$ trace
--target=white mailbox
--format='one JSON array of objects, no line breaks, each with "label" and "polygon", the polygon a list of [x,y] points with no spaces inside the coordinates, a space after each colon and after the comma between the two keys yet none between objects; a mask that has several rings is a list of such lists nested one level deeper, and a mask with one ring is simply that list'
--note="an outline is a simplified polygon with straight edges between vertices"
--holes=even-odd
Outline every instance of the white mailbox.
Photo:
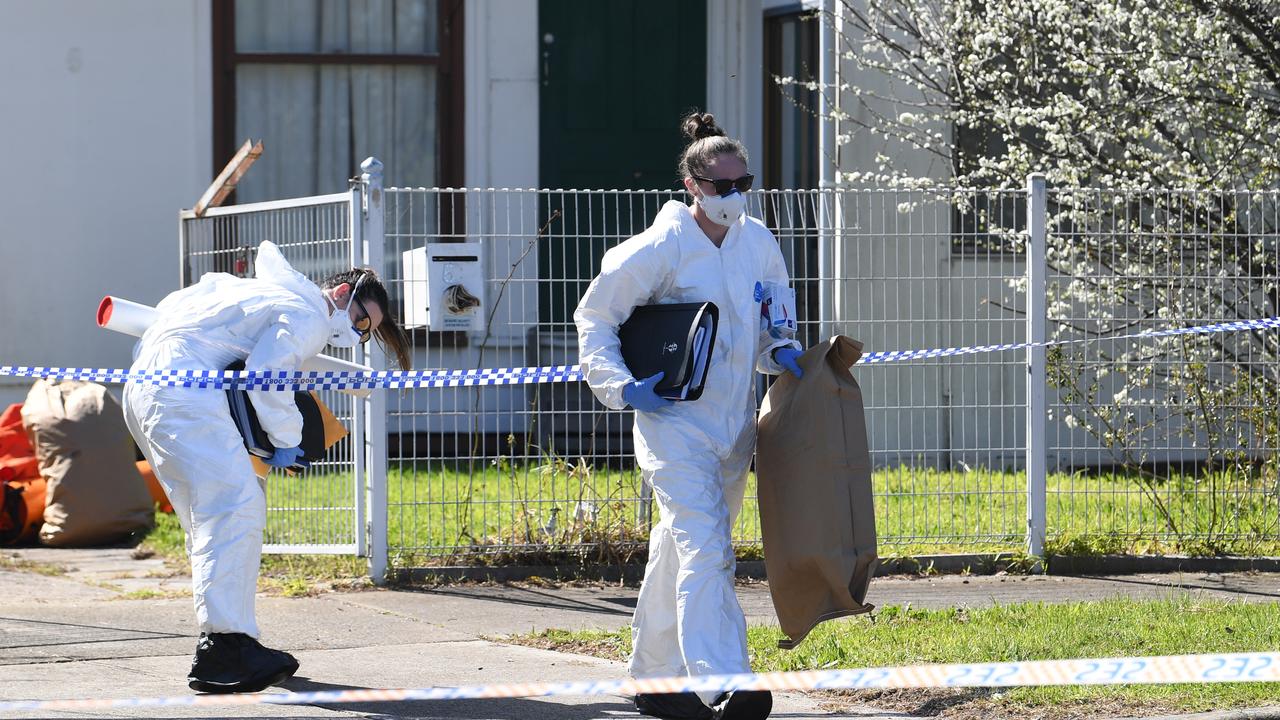
[{"label": "white mailbox", "polygon": [[402,253],[404,276],[404,323],[406,328],[427,327],[433,331],[480,331],[484,329],[485,317],[485,278],[482,243],[430,243],[425,246]]}]

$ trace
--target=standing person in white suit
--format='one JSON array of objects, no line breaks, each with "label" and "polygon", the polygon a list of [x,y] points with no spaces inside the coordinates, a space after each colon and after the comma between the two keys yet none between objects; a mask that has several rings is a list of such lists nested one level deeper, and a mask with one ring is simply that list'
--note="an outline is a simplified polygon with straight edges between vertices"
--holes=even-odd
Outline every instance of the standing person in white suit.
[{"label": "standing person in white suit", "polygon": [[[632,675],[636,678],[749,672],[745,619],[733,589],[735,560],[730,529],[740,509],[755,443],[756,420],[755,373],[801,372],[796,362],[802,348],[790,332],[779,332],[762,319],[762,296],[780,298],[788,295],[789,279],[776,238],[760,221],[745,214],[745,194],[753,184],[744,147],[718,127],[710,114],[692,113],[681,126],[689,141],[678,168],[693,205],[668,201],[647,230],[605,253],[600,274],[592,281],[575,312],[582,372],[597,398],[610,409],[635,408],[634,434],[638,463],[660,509],[660,520],[651,531],[648,563],[633,621]],[[618,330],[636,307],[648,304],[713,301],[719,308],[719,322],[710,367],[700,399],[674,403],[654,393],[661,376],[634,378],[622,360]],[[639,712],[662,718],[758,720],[768,717],[773,699],[767,691],[636,695]]]},{"label": "standing person in white suit", "polygon": [[[265,489],[256,476],[239,433],[230,416],[225,392],[205,389],[170,387],[130,382],[123,391],[123,409],[127,425],[153,469],[185,531],[193,579],[193,598],[201,634],[188,678],[191,689],[212,693],[255,692],[291,677],[299,665],[292,655],[260,645],[254,603],[266,516]],[[264,242],[258,247],[254,278],[241,278],[223,273],[208,273],[192,286],[171,293],[157,307],[157,319],[137,344],[132,370],[221,370],[236,360],[245,361],[246,370],[295,370],[328,345],[351,348],[376,336],[406,370],[410,365],[408,339],[390,314],[386,291],[374,270],[356,269],[329,277],[320,287],[290,267],[274,243]],[[274,467],[289,467],[301,455],[302,419],[290,392],[251,391],[249,395],[260,422],[277,451],[267,462]]]}]

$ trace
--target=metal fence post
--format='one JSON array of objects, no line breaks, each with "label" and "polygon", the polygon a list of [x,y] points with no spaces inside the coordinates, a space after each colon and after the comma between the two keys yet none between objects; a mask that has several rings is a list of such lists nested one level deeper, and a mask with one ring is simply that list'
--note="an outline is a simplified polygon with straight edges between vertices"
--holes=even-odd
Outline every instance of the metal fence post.
[{"label": "metal fence post", "polygon": [[[366,417],[368,413],[368,401],[361,399],[353,399],[351,414],[351,428],[350,441],[353,483],[354,519],[354,538],[357,557],[369,557],[367,485],[367,473],[368,449],[366,443]],[[362,208],[364,203],[364,189],[359,177],[352,179],[347,199],[348,236],[349,240],[347,266],[354,267],[362,265],[364,225]],[[352,352],[352,361],[362,362],[362,353],[358,349]]]},{"label": "metal fence post", "polygon": [[189,245],[187,224],[181,212],[178,213],[179,261],[179,288],[184,288],[188,286],[190,280],[189,275],[190,265],[188,261],[189,253]]},{"label": "metal fence post", "polygon": [[836,7],[842,4],[833,0],[822,0],[821,8],[822,22],[818,29],[819,39],[818,71],[821,102],[819,115],[818,158],[820,165],[819,183],[818,232],[818,289],[819,341],[825,340],[835,334],[835,277],[833,272],[835,261],[833,209],[827,204],[840,202],[835,192],[839,170],[836,109],[839,93],[837,78],[840,54],[836,22]]},{"label": "metal fence post", "polygon": [[[1047,498],[1046,488],[1047,458],[1046,349],[1042,344],[1027,348],[1027,407],[1026,428],[1027,516],[1027,554],[1039,558],[1043,557],[1046,532]],[[1046,214],[1046,180],[1044,174],[1034,173],[1027,177],[1027,243],[1026,262],[1027,284],[1027,343],[1043,343],[1046,338]]]},{"label": "metal fence post", "polygon": [[[365,437],[367,450],[369,562],[369,574],[374,583],[380,585],[386,582],[388,567],[388,523],[386,390],[374,390],[366,400]],[[373,269],[385,278],[384,249],[385,220],[384,216],[383,163],[371,156],[361,163],[362,206],[352,210],[358,212],[362,229],[362,264]],[[375,341],[364,345],[365,363],[376,370],[386,368],[385,353]]]}]

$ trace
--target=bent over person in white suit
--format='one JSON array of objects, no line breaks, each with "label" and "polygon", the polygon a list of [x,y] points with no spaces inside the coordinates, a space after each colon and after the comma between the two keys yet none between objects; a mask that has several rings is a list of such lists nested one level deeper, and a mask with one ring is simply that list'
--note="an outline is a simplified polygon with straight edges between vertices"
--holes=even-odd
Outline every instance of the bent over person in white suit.
[{"label": "bent over person in white suit", "polygon": [[[265,495],[230,413],[224,391],[162,386],[132,382],[123,389],[123,408],[127,426],[153,468],[185,532],[193,579],[193,598],[201,634],[188,678],[189,687],[200,692],[255,692],[291,677],[299,665],[292,655],[260,645],[254,602],[266,517]],[[264,242],[258,247],[254,278],[241,278],[223,273],[208,273],[192,286],[171,293],[156,307],[157,319],[137,344],[132,370],[220,370],[240,359],[248,370],[296,370],[328,344],[350,348],[375,336],[409,369],[408,340],[389,312],[386,290],[372,269],[356,269],[332,276],[319,287],[289,266],[274,243]],[[275,467],[290,467],[301,453],[302,419],[290,392],[250,391],[250,400],[276,452],[267,462]]]}]

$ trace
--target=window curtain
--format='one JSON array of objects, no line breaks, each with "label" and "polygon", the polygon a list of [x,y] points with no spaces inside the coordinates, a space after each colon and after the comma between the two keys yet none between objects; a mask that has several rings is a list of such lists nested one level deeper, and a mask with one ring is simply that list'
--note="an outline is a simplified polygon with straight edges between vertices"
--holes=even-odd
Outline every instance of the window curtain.
[{"label": "window curtain", "polygon": [[[435,186],[437,175],[437,68],[427,64],[328,64],[240,62],[236,71],[236,139],[262,138],[265,152],[238,187],[238,202],[251,202],[344,191],[366,157],[375,156],[385,164],[387,186]],[[438,53],[437,0],[237,0],[235,10],[236,52],[241,53],[406,54],[434,55]]]}]

